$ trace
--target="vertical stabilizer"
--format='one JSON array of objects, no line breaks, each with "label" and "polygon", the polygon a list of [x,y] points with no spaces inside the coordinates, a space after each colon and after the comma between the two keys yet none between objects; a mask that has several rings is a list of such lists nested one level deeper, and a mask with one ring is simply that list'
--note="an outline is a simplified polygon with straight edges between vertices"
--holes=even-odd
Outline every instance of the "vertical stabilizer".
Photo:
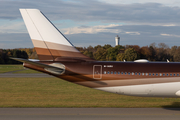
[{"label": "vertical stabilizer", "polygon": [[42,12],[36,9],[20,9],[20,11],[21,13],[27,28],[32,41],[37,53],[40,60],[56,60],[59,58],[68,58],[87,59],[85,60],[91,59],[86,56],[80,53],[65,37],[43,14]]}]

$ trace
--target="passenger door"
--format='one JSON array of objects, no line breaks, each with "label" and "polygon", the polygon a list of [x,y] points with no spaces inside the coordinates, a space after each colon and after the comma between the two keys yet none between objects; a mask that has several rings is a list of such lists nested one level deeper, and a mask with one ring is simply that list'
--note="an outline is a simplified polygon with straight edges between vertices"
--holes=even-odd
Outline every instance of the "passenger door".
[{"label": "passenger door", "polygon": [[101,79],[102,77],[102,65],[94,65],[93,68],[93,78],[96,79]]}]

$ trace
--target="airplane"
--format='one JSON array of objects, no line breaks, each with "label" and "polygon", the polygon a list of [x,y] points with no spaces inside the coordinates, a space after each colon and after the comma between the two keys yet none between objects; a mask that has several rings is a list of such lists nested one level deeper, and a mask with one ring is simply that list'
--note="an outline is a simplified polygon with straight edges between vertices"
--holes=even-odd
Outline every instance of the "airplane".
[{"label": "airplane", "polygon": [[37,9],[20,9],[20,11],[36,51],[39,59],[38,61],[28,59],[16,58],[11,58],[13,59],[22,62],[24,67],[28,68],[49,74],[67,81],[95,89],[118,94],[134,96],[151,97],[170,97],[175,98],[180,97],[180,63],[176,62],[150,62],[147,60],[138,60],[129,62],[113,61],[97,61],[86,56],[79,52],[73,45],[55,26],[42,12]]}]

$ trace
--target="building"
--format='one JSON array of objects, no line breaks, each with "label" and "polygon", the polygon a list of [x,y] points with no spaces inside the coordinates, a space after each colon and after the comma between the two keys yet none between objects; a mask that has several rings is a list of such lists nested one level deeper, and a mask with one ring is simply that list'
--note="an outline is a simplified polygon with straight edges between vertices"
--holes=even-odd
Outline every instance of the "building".
[{"label": "building", "polygon": [[116,47],[118,45],[120,45],[120,37],[117,35],[115,38]]}]

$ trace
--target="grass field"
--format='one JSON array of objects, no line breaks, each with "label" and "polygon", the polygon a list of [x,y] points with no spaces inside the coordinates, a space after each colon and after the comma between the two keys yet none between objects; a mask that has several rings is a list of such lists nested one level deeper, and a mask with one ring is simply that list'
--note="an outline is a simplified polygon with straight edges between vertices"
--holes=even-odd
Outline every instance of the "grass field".
[{"label": "grass field", "polygon": [[32,74],[37,73],[42,73],[34,70],[33,70],[25,68],[23,69],[25,70],[14,72],[12,73],[16,74],[20,73],[18,74],[26,73],[24,74],[29,74],[34,73]]},{"label": "grass field", "polygon": [[23,69],[23,66],[21,65],[0,65],[0,73],[3,73],[13,71],[19,70]]},{"label": "grass field", "polygon": [[[22,66],[24,65],[0,65],[0,73],[2,73],[11,72],[16,74],[17,73],[41,73],[34,70],[26,69]],[[18,71],[19,70],[21,71]]]},{"label": "grass field", "polygon": [[67,82],[57,78],[0,78],[0,107],[128,107],[132,108],[135,107],[142,107],[146,108],[149,107],[180,107],[180,99],[172,98],[154,98],[134,97],[121,95],[109,93],[88,88]]}]

